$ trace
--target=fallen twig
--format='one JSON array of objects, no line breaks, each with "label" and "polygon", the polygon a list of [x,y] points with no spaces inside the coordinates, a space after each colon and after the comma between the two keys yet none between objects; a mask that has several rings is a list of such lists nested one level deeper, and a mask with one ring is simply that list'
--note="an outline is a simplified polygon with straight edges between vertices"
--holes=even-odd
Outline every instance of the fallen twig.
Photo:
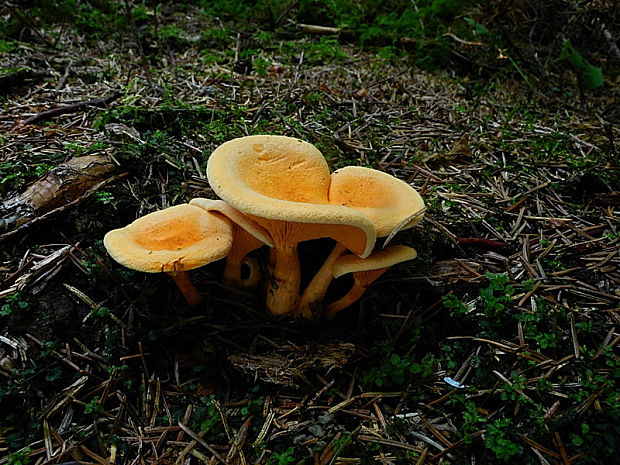
[{"label": "fallen twig", "polygon": [[504,247],[508,244],[502,241],[493,240],[481,238],[477,238],[471,237],[467,238],[457,237],[459,244],[464,245],[482,247],[488,247],[492,248],[497,247]]},{"label": "fallen twig", "polygon": [[97,98],[86,101],[79,102],[48,110],[36,114],[17,124],[13,131],[17,131],[30,124],[34,124],[40,121],[46,120],[50,118],[64,114],[76,112],[85,107],[104,107],[121,96],[121,94],[116,92],[106,96]]}]

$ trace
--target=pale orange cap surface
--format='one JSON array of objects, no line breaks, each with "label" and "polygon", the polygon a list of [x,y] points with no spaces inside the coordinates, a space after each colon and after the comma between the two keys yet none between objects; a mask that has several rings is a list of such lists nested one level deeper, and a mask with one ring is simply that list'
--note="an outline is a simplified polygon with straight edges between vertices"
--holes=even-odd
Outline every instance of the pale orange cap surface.
[{"label": "pale orange cap surface", "polygon": [[377,237],[386,237],[396,229],[405,229],[411,227],[421,220],[424,210],[424,203],[418,192],[408,184],[384,172],[368,168],[351,166],[336,170],[331,176],[331,184],[329,190],[329,200],[331,204],[349,207],[364,213],[371,219],[377,232]]},{"label": "pale orange cap surface", "polygon": [[113,259],[127,268],[150,273],[190,270],[223,258],[228,254],[232,244],[232,227],[229,221],[218,215],[212,214],[201,208],[193,205],[183,204],[154,212],[137,219],[126,227],[109,231],[104,238],[104,245]]},{"label": "pale orange cap surface", "polygon": [[[207,172],[209,182],[216,194],[234,208],[244,213],[269,220],[311,224],[349,226],[359,231],[358,235],[348,233],[341,235],[355,253],[365,256],[371,252],[376,236],[373,223],[365,214],[357,210],[329,203],[328,192],[331,181],[329,168],[322,154],[311,144],[291,137],[268,135],[258,135],[234,139],[219,146],[209,157]],[[322,232],[319,237],[337,237]],[[360,242],[359,233],[364,234],[364,240]]]}]

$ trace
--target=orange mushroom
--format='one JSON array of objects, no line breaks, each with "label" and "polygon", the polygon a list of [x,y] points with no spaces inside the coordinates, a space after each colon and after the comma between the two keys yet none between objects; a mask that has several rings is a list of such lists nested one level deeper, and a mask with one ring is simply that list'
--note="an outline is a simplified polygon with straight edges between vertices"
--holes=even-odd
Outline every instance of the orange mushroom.
[{"label": "orange mushroom", "polygon": [[[255,260],[246,255],[264,245],[273,246],[273,242],[266,230],[250,218],[221,200],[214,200],[202,198],[195,198],[190,201],[190,205],[195,205],[214,214],[220,214],[232,221],[232,232],[233,238],[232,247],[226,258],[226,265],[223,275],[223,283],[230,286],[243,287],[254,287],[260,279],[260,273],[258,265]],[[242,278],[242,265],[248,266],[250,271],[248,278]]]},{"label": "orange mushroom", "polygon": [[353,304],[362,297],[368,286],[394,265],[406,261],[414,259],[418,253],[412,248],[400,245],[396,245],[374,252],[368,257],[363,259],[351,254],[342,256],[333,264],[333,276],[337,278],[345,274],[352,273],[354,280],[354,284],[350,291],[343,297],[329,305],[326,310],[325,315],[327,319],[333,318],[335,314]]},{"label": "orange mushroom", "polygon": [[266,306],[272,314],[282,314],[292,311],[299,293],[300,281],[300,267],[297,247],[299,242],[324,237],[334,238],[352,252],[361,256],[367,256],[373,248],[376,236],[373,224],[365,214],[350,208],[329,203],[328,191],[331,180],[328,166],[322,154],[312,145],[297,139],[281,136],[260,135],[239,138],[224,143],[213,152],[208,161],[207,174],[211,186],[220,198],[255,221],[267,231],[273,242],[271,263],[272,275],[267,294]]},{"label": "orange mushroom", "polygon": [[112,258],[125,267],[139,271],[151,273],[165,272],[172,278],[181,291],[190,307],[194,307],[200,304],[202,297],[191,281],[186,271],[194,269],[225,257],[232,247],[232,226],[228,220],[196,206],[184,204],[154,212],[139,218],[126,227],[109,231],[104,238],[104,245]]},{"label": "orange mushroom", "polygon": [[[331,204],[345,206],[360,211],[370,218],[376,230],[377,237],[392,236],[395,232],[412,227],[422,219],[425,209],[423,200],[417,191],[407,183],[381,171],[368,168],[351,166],[340,169],[332,173],[329,191],[329,200]],[[297,304],[296,310],[297,314],[306,318],[311,318],[314,310],[323,299],[332,280],[332,268],[337,259],[346,252],[346,247],[337,243],[333,250],[304,291]]]}]

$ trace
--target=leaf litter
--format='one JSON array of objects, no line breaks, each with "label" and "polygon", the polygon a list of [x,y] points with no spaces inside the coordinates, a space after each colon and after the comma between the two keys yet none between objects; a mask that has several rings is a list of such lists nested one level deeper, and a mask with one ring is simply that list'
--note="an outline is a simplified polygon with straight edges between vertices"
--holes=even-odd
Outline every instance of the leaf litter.
[{"label": "leaf litter", "polygon": [[[570,103],[547,92],[532,93],[509,76],[483,83],[484,92],[474,93],[470,80],[448,72],[429,73],[402,62],[387,62],[349,45],[342,46],[348,57],[325,64],[308,62],[304,52],[260,54],[273,62],[266,75],[237,73],[231,61],[204,65],[197,47],[169,51],[167,59],[149,63],[133,43],[101,42],[108,55],[84,48],[79,34],[62,29],[58,49],[25,47],[1,58],[2,66],[26,66],[37,71],[7,94],[0,117],[3,168],[14,177],[1,184],[3,204],[62,163],[88,154],[115,160],[122,172],[41,215],[30,228],[3,230],[0,270],[2,313],[0,340],[0,464],[9,462],[9,453],[24,450],[32,463],[274,463],[288,452],[307,463],[459,463],[524,454],[534,463],[579,463],[590,451],[589,440],[607,448],[618,435],[604,436],[618,418],[617,354],[620,295],[619,194],[617,155],[618,125],[597,111],[597,101],[576,92]],[[331,323],[267,319],[255,293],[228,289],[219,284],[217,264],[195,272],[196,284],[208,296],[204,308],[191,314],[163,281],[120,270],[106,255],[100,243],[104,233],[149,212],[201,196],[213,197],[204,173],[208,154],[225,139],[255,133],[283,133],[316,143],[334,168],[349,164],[375,167],[401,178],[420,191],[428,207],[423,222],[389,239],[416,247],[419,260],[392,270],[370,288],[364,300]],[[598,98],[618,101],[618,81],[613,81]],[[311,263],[321,244],[301,249]],[[114,102],[101,100],[117,91],[121,94]]]}]

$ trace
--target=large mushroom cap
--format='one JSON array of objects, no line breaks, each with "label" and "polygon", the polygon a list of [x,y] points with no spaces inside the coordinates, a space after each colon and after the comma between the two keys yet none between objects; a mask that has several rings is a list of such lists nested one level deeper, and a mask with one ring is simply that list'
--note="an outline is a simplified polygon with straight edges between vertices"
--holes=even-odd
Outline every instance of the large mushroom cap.
[{"label": "large mushroom cap", "polygon": [[219,197],[241,212],[263,219],[287,222],[320,225],[339,225],[340,229],[308,228],[309,238],[331,237],[342,242],[355,253],[364,256],[371,252],[376,236],[374,226],[368,217],[359,211],[339,205],[329,205],[328,193],[331,180],[329,168],[322,154],[313,145],[297,139],[283,136],[258,135],[234,139],[219,146],[211,155],[208,162],[207,173],[210,185]]},{"label": "large mushroom cap", "polygon": [[416,258],[417,254],[416,250],[410,247],[399,245],[395,245],[374,252],[368,257],[363,259],[357,256],[351,254],[342,256],[334,263],[332,270],[333,276],[337,278],[348,273],[354,273],[389,268],[399,263]]},{"label": "large mushroom cap", "polygon": [[346,206],[362,212],[368,216],[374,224],[378,237],[387,236],[396,229],[405,229],[413,226],[422,218],[424,210],[424,203],[418,192],[408,184],[386,173],[369,168],[350,166],[335,171],[331,176],[331,183],[329,191],[329,200],[331,204]]},{"label": "large mushroom cap", "polygon": [[105,235],[104,244],[110,255],[119,263],[128,268],[151,273],[190,270],[220,259],[226,256],[232,246],[232,233],[229,221],[194,205],[183,204],[151,213],[140,218],[123,228],[112,230]]},{"label": "large mushroom cap", "polygon": [[[312,144],[291,137],[267,135],[257,135],[234,139],[219,146],[209,157],[207,172],[211,186],[222,199],[241,211],[252,210],[256,215],[275,219],[286,220],[292,206],[284,202],[307,203],[327,203],[326,193],[330,182],[329,168],[323,156]],[[255,202],[258,196],[262,202]],[[285,210],[279,213],[280,207]]]}]

